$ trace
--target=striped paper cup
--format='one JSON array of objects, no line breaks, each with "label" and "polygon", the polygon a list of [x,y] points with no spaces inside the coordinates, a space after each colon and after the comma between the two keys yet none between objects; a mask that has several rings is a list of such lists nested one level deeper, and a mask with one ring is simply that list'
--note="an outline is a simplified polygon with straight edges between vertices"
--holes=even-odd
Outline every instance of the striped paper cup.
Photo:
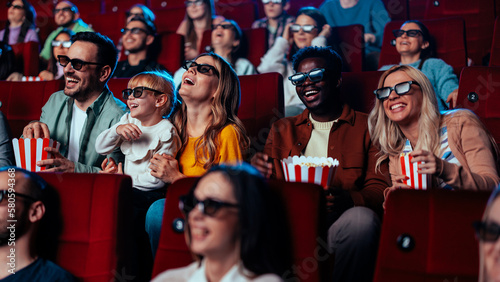
[{"label": "striped paper cup", "polygon": [[298,156],[291,156],[282,160],[281,161],[282,167],[286,181],[293,182],[298,182],[313,183],[321,185],[326,189],[329,187],[331,182],[335,175],[336,170],[339,164],[337,160],[330,157],[326,158]]},{"label": "striped paper cup", "polygon": [[54,140],[46,138],[31,139],[27,138],[25,139],[21,138],[19,139],[15,138],[12,140],[15,157],[16,165],[20,167],[29,171],[42,171],[46,169],[45,167],[40,167],[36,166],[36,162],[38,161],[52,158],[51,153],[46,152],[43,148],[50,147],[59,149],[60,143]]},{"label": "striped paper cup", "polygon": [[402,153],[400,155],[400,162],[403,175],[406,175],[409,179],[404,182],[404,183],[417,190],[426,190],[428,186],[427,179],[427,174],[422,174],[418,173],[418,165],[424,162],[418,162],[412,163],[412,157],[410,154]]}]

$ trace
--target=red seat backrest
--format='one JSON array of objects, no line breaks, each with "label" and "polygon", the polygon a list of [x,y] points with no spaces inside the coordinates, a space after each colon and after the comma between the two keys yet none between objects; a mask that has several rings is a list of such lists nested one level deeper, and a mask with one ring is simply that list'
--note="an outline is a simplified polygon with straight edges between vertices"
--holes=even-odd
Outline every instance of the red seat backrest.
[{"label": "red seat backrest", "polygon": [[108,87],[111,91],[113,93],[114,97],[120,100],[125,103],[127,102],[123,99],[122,91],[127,88],[129,80],[131,79],[127,78],[111,78],[108,82]]},{"label": "red seat backrest", "polygon": [[500,17],[495,18],[495,24],[494,28],[493,39],[491,47],[490,56],[489,66],[500,66]]},{"label": "red seat backrest", "polygon": [[64,80],[55,80],[53,81],[31,82],[14,82],[0,81],[0,89],[2,89],[0,96],[0,100],[2,103],[2,111],[6,117],[11,129],[13,137],[18,137],[22,135],[23,128],[30,122],[34,120],[39,120],[42,108],[44,106],[51,94],[64,88]]},{"label": "red seat backrest", "polygon": [[225,18],[235,20],[242,29],[246,28],[250,28],[252,24],[256,19],[256,6],[254,2],[246,2],[234,1],[228,4],[226,3],[217,3],[215,6],[216,14],[224,17]]},{"label": "red seat backrest", "polygon": [[277,73],[268,73],[264,74],[240,76],[241,100],[238,112],[238,116],[242,121],[251,140],[253,148],[258,151],[262,151],[272,124],[279,119],[283,117],[284,107],[284,100],[282,76]]},{"label": "red seat backrest", "polygon": [[367,71],[365,72],[348,72],[342,73],[342,83],[340,92],[343,99],[349,106],[355,110],[363,112],[368,114],[375,104],[376,95],[372,92],[377,89],[379,79],[383,72],[381,71]]},{"label": "red seat backrest", "polygon": [[168,8],[156,10],[154,11],[156,16],[155,25],[156,23],[158,33],[165,32],[176,32],[180,24],[183,20],[185,16],[185,10],[184,1],[181,1],[181,6],[171,5],[175,1],[169,1]]},{"label": "red seat backrest", "polygon": [[[436,57],[442,59],[456,70],[466,66],[466,59],[467,55],[465,47],[464,26],[463,19],[455,17],[456,18],[428,20],[421,20],[422,23],[428,28],[431,35],[434,38],[436,46]],[[392,21],[387,23],[384,30],[384,35],[379,63],[379,67],[392,64],[399,64],[401,57],[394,46],[390,43],[395,39],[392,30],[400,28],[404,21]]]},{"label": "red seat backrest", "polygon": [[39,52],[40,46],[39,42],[30,41],[25,43],[20,43],[12,45],[12,48],[15,55],[15,66],[23,66],[23,74],[26,76],[38,76],[39,72]]},{"label": "red seat backrest", "polygon": [[103,3],[104,1],[104,13],[118,13],[123,14],[130,9],[133,5],[138,4],[146,5],[147,4],[147,0],[102,0]]},{"label": "red seat backrest", "polygon": [[382,0],[388,13],[391,20],[401,20],[405,21],[405,20],[409,19],[409,5],[408,0]]},{"label": "red seat backrest", "polygon": [[[325,237],[326,233],[325,224],[325,200],[322,186],[305,183],[290,183],[272,179],[269,184],[272,189],[276,189],[283,199],[291,228],[291,234],[294,253],[294,269],[301,268],[300,281],[319,281],[325,260],[318,262],[318,255],[324,255],[326,251]],[[165,270],[184,266],[194,261],[185,242],[184,233],[174,231],[173,224],[183,217],[178,208],[178,196],[187,194],[197,178],[186,178],[173,183],[169,188],[167,192],[161,235],[153,271],[153,277]],[[297,278],[297,273],[286,274],[285,280]],[[316,263],[315,267],[310,267],[311,262]]]},{"label": "red seat backrest", "polygon": [[381,234],[374,281],[427,281],[431,282],[454,281],[477,281],[479,269],[478,243],[475,238],[472,222],[481,219],[490,192],[433,190],[422,191],[401,189],[391,193],[388,199]]},{"label": "red seat backrest", "polygon": [[351,71],[360,72],[363,70],[364,50],[364,26],[357,24],[359,25],[352,25],[332,28],[331,36],[330,36],[333,46],[336,46],[337,50],[342,58],[344,71]]},{"label": "red seat backrest", "polygon": [[[149,0],[150,6],[150,8],[154,10],[155,14],[158,15],[156,13],[162,9],[178,8],[182,8],[185,12],[185,7],[184,0]],[[184,15],[184,13],[181,14]]]},{"label": "red seat backrest", "polygon": [[173,32],[164,32],[159,35],[160,37],[161,51],[158,58],[158,62],[166,68],[172,74],[176,72],[181,66],[184,60],[184,37]]},{"label": "red seat backrest", "polygon": [[479,1],[461,0],[443,0],[435,1],[428,0],[426,6],[425,15],[425,19],[431,19],[452,17],[461,16],[465,21],[465,26],[467,45],[467,53],[476,65],[482,65],[483,58],[490,50],[492,40],[493,28],[495,16],[495,10],[494,1],[488,0]]},{"label": "red seat backrest", "polygon": [[124,273],[131,275],[130,270],[131,240],[132,228],[130,224],[132,200],[132,194],[131,177],[122,175],[70,173],[39,173],[47,182],[57,190],[60,200],[63,229],[59,241],[59,245],[56,263],[83,281],[109,281]]},{"label": "red seat backrest", "polygon": [[457,107],[469,109],[476,113],[492,134],[498,144],[500,141],[500,111],[498,110],[500,106],[500,67],[468,67],[463,69],[461,75],[459,83],[459,91],[457,101]]}]

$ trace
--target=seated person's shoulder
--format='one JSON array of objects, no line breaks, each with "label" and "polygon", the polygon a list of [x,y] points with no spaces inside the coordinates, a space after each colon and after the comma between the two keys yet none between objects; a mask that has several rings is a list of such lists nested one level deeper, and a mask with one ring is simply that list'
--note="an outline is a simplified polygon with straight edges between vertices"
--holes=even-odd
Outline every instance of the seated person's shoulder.
[{"label": "seated person's shoulder", "polygon": [[38,281],[42,282],[46,281],[49,282],[59,281],[63,282],[68,281],[77,281],[75,277],[71,274],[59,266],[52,262],[48,260],[42,258],[38,258],[32,263],[26,267],[20,270],[16,271],[16,273],[6,277],[0,281],[4,282],[11,281]]},{"label": "seated person's shoulder", "polygon": [[198,268],[199,263],[198,262],[194,262],[189,265],[185,267],[168,270],[160,274],[155,278],[151,281],[154,282],[169,281],[174,282],[187,281],[190,277]]}]

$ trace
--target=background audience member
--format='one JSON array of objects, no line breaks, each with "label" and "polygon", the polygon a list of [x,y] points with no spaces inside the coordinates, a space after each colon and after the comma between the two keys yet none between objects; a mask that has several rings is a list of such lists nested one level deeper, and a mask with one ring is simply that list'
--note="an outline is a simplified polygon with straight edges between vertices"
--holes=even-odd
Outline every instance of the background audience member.
[{"label": "background audience member", "polygon": [[479,243],[479,251],[480,263],[479,282],[483,282],[500,281],[500,269],[499,265],[500,249],[500,196],[500,187],[497,187],[491,195],[484,213],[482,222],[475,222],[474,225]]},{"label": "background audience member", "polygon": [[70,29],[75,33],[86,31],[93,31],[93,29],[80,19],[80,15],[76,6],[72,2],[68,1],[60,1],[56,6],[54,10],[54,19],[55,23],[59,26],[56,30],[50,33],[45,42],[42,50],[40,56],[43,60],[48,61],[50,58],[50,51],[52,47],[52,42],[57,35],[61,29],[66,28]]},{"label": "background audience member", "polygon": [[[95,32],[81,32],[74,35],[72,39],[73,43],[68,51],[67,56],[59,56],[59,63],[64,67],[65,83],[65,89],[52,94],[42,109],[40,121],[33,121],[24,128],[23,133],[24,138],[51,138],[61,143],[59,150],[49,147],[44,150],[52,153],[55,158],[39,161],[37,166],[48,166],[47,171],[82,172],[98,172],[105,157],[98,154],[95,150],[95,142],[98,135],[102,132],[118,122],[125,112],[126,107],[124,103],[115,98],[107,86],[107,82],[112,75],[116,65],[117,53],[115,46],[109,38]],[[113,158],[119,162],[122,161],[123,155],[116,149]]]},{"label": "background audience member", "polygon": [[[67,53],[72,43],[71,38],[74,34],[70,29],[63,28],[55,38],[56,39],[52,41],[51,58],[48,63],[47,69],[41,71],[38,77],[42,80],[50,80],[59,79],[64,77],[64,68],[57,61],[59,55],[65,56]],[[15,72],[10,75],[8,80],[13,81],[22,81],[23,77],[23,74],[19,72]]]},{"label": "background audience member", "polygon": [[220,23],[225,18],[215,15],[215,10],[213,0],[185,0],[186,10],[185,18],[179,26],[176,33],[185,37],[184,58],[186,60],[191,60],[198,56],[201,45],[202,37],[205,30],[210,30],[212,26]]},{"label": "background audience member", "polygon": [[275,43],[261,59],[261,64],[256,68],[260,73],[279,72],[285,79],[283,80],[284,86],[284,94],[285,116],[293,116],[301,113],[305,107],[297,95],[295,88],[286,78],[293,74],[292,62],[287,59],[294,55],[300,49],[311,46],[315,46],[322,47],[327,46],[327,41],[332,29],[326,22],[325,18],[319,10],[313,7],[303,7],[297,13],[295,23],[287,25],[283,33],[283,37],[277,37]]},{"label": "background audience member", "polygon": [[[455,108],[458,94],[458,77],[453,73],[453,68],[442,60],[437,58],[433,58],[435,55],[435,46],[434,41],[425,25],[415,19],[411,21],[407,21],[402,25],[400,30],[394,30],[393,33],[396,38],[396,49],[401,56],[401,60],[400,65],[408,65],[418,69],[424,73],[431,83],[437,96],[438,105],[440,112],[449,108]],[[394,65],[387,65],[380,68],[380,70],[387,70]]]},{"label": "background audience member", "polygon": [[135,4],[127,11],[126,12],[126,24],[132,20],[132,18],[139,17],[144,19],[147,21],[154,22],[156,18],[154,12],[146,6],[142,4]]},{"label": "background audience member", "polygon": [[264,18],[255,21],[252,25],[252,29],[261,28],[266,28],[268,35],[268,48],[271,48],[274,44],[274,42],[277,37],[282,36],[286,26],[294,21],[294,17],[287,14],[287,10],[289,9],[290,5],[290,0],[262,0],[265,16]]},{"label": "background audience member", "polygon": [[383,2],[379,0],[327,0],[320,6],[320,10],[324,15],[329,25],[333,27],[360,24],[364,27],[365,54],[366,62],[366,66],[368,70],[376,70],[378,67],[378,61],[382,44],[384,28],[386,24],[390,19]]},{"label": "background audience member", "polygon": [[[37,240],[41,233],[46,231],[41,223],[50,210],[58,208],[47,204],[48,201],[46,196],[47,185],[43,179],[37,175],[20,168],[14,167],[5,167],[0,170],[0,255],[1,258],[0,277],[3,281],[77,281],[72,275],[54,263],[40,256],[38,243],[46,243]],[[15,212],[11,211],[12,207],[8,207],[7,202],[13,194],[15,198]],[[11,268],[9,255],[11,255],[13,247],[15,250],[15,269]],[[11,234],[12,228],[7,227],[15,225],[15,245],[12,245]],[[15,180],[15,189],[12,188],[10,180]],[[8,222],[8,219],[12,219],[16,223]],[[15,218],[10,217],[13,213]]]},{"label": "background audience member", "polygon": [[283,224],[286,220],[282,213],[276,211],[277,202],[270,195],[271,191],[262,177],[256,169],[247,164],[232,167],[223,165],[212,168],[195,184],[189,193],[180,199],[179,205],[186,218],[186,242],[192,253],[196,255],[197,261],[185,267],[166,271],[152,281],[156,281],[283,281],[280,277],[291,267],[291,249],[289,237],[290,233]]},{"label": "background audience member", "polygon": [[[212,51],[220,56],[230,63],[237,75],[248,75],[255,74],[256,72],[255,68],[250,61],[243,57],[240,51],[243,38],[243,34],[237,23],[235,21],[226,19],[220,23],[213,26],[211,36],[211,47]],[[182,78],[182,76],[186,70],[181,67],[174,75],[174,85],[180,85]]]},{"label": "background audience member", "polygon": [[3,113],[0,110],[0,167],[9,166],[14,164],[14,155],[12,146],[12,142],[10,138],[10,132],[7,121]]},{"label": "background audience member", "polygon": [[162,65],[158,64],[156,60],[157,50],[153,50],[152,46],[155,40],[156,32],[156,27],[153,22],[144,19],[140,17],[134,17],[127,23],[125,28],[122,31],[122,37],[123,47],[127,56],[126,60],[119,61],[113,77],[119,78],[122,77],[131,77],[139,73],[146,71],[161,70],[165,69]]},{"label": "background audience member", "polygon": [[7,2],[8,10],[7,20],[5,28],[0,31],[0,37],[2,41],[11,45],[32,41],[39,41],[36,31],[35,21],[36,15],[35,9],[33,7],[27,0],[15,0],[13,1]]},{"label": "background audience member", "polygon": [[476,116],[468,110],[454,110],[440,114],[433,88],[428,79],[422,72],[410,66],[402,65],[392,67],[382,75],[379,81],[379,88],[375,92],[377,99],[374,107],[369,116],[369,124],[370,134],[374,143],[379,147],[381,152],[377,165],[389,158],[389,168],[393,186],[385,191],[386,195],[396,188],[411,188],[404,183],[407,176],[403,175],[399,159],[401,153],[409,153],[413,158],[412,162],[425,162],[418,167],[418,173],[427,175],[432,187],[441,187],[447,189],[493,190],[500,181],[497,168],[498,150],[496,143]]},{"label": "background audience member", "polygon": [[307,108],[299,115],[281,119],[273,124],[267,139],[263,153],[257,153],[251,161],[264,176],[285,179],[280,161],[290,156],[328,157],[339,160],[339,165],[328,189],[327,205],[328,215],[328,244],[329,252],[334,254],[333,281],[371,281],[375,265],[380,229],[380,219],[375,212],[382,214],[383,192],[388,184],[387,163],[382,164],[381,169],[375,170],[377,149],[371,142],[367,125],[367,115],[353,110],[341,100],[340,94],[342,62],[340,56],[331,48],[307,47],[298,51],[293,60],[293,67],[296,73],[289,78],[296,87],[296,93]]},{"label": "background audience member", "polygon": [[[5,80],[14,72],[16,68],[15,63],[15,56],[11,46],[9,44],[0,41],[0,80]],[[17,66],[17,68],[22,68],[22,66]]]},{"label": "background audience member", "polygon": [[[219,56],[213,53],[201,55],[192,62],[188,62],[185,66],[188,70],[184,73],[179,93],[183,101],[180,108],[173,116],[173,121],[181,138],[182,146],[176,158],[163,154],[154,156],[151,162],[152,175],[167,183],[171,183],[180,178],[188,176],[200,176],[215,164],[241,162],[249,146],[249,139],[241,121],[237,116],[241,93],[238,77],[229,64]],[[165,199],[154,202],[150,208],[146,217],[146,230],[149,235],[154,254],[157,248],[161,228]]]}]

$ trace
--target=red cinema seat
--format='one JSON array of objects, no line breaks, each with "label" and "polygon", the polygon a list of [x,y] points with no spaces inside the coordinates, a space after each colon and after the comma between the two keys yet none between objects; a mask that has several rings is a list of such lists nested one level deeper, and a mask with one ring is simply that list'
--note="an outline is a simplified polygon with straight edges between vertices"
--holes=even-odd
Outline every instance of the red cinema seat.
[{"label": "red cinema seat", "polygon": [[164,32],[159,35],[160,39],[161,51],[157,60],[160,64],[164,66],[171,74],[175,73],[181,66],[184,60],[184,37],[173,32]]},{"label": "red cinema seat", "polygon": [[131,177],[122,175],[70,173],[39,173],[57,191],[60,198],[62,221],[62,233],[60,237],[56,263],[73,274],[82,281],[88,282],[95,281],[106,281],[117,280],[124,275],[133,275],[130,254],[132,242],[130,237],[133,233],[130,220],[132,211],[132,194]]},{"label": "red cinema seat", "polygon": [[500,111],[498,110],[500,106],[500,67],[468,67],[463,69],[461,75],[459,83],[459,91],[457,101],[457,107],[470,109],[478,116],[492,134],[498,144],[500,141]]},{"label": "red cinema seat", "polygon": [[251,28],[252,23],[256,20],[256,6],[254,2],[242,2],[236,1],[229,4],[221,3],[216,3],[215,7],[217,15],[221,15],[225,18],[234,20],[238,22],[238,24],[242,29],[247,28]]},{"label": "red cinema seat", "polygon": [[[302,183],[292,183],[276,180],[269,180],[270,187],[278,192],[282,196],[291,227],[291,233],[294,255],[293,264],[296,268],[311,270],[300,273],[300,281],[321,281],[323,266],[328,260],[325,239],[326,234],[325,223],[326,205],[322,186],[316,184]],[[182,225],[183,216],[178,207],[178,196],[187,194],[197,178],[185,178],[174,183],[168,188],[160,240],[154,264],[153,277],[166,270],[186,266],[192,262],[193,258],[186,245],[183,231],[175,231],[173,226]],[[297,279],[297,273],[290,272],[285,274],[284,280],[291,279]]]},{"label": "red cinema seat", "polygon": [[[299,9],[303,7],[309,6],[313,6],[314,7],[319,8],[324,1],[325,0],[292,0],[294,1],[290,1],[290,7],[287,12],[290,15],[295,16]],[[265,17],[265,15],[262,2],[260,1],[256,1],[258,4],[259,19]]]},{"label": "red cinema seat", "polygon": [[409,5],[408,0],[382,0],[388,13],[391,20],[401,20],[405,21],[405,20],[409,19]]},{"label": "red cinema seat", "polygon": [[117,13],[124,14],[124,12],[128,11],[133,5],[138,4],[146,5],[147,0],[103,0],[104,4],[104,10],[106,14],[111,13]]},{"label": "red cinema seat", "polygon": [[175,8],[182,8],[185,12],[185,7],[184,0],[150,0],[149,3],[150,3],[150,7],[155,13],[156,15],[156,12],[166,8],[166,9]]},{"label": "red cinema seat", "polygon": [[12,132],[12,136],[17,137],[21,136],[24,128],[31,121],[40,119],[41,111],[42,108],[52,93],[57,91],[63,88],[63,81],[59,80],[54,81],[32,82],[14,82],[0,81],[0,89],[2,89],[0,96],[0,100],[2,103],[2,110],[8,121]]},{"label": "red cinema seat", "polygon": [[32,41],[24,43],[20,43],[12,45],[12,48],[15,55],[15,63],[17,67],[23,66],[23,71],[22,71],[25,76],[38,76],[39,72],[39,54],[40,44],[37,42]]},{"label": "red cinema seat", "polygon": [[[255,67],[259,66],[261,62],[261,58],[264,56],[268,49],[267,46],[268,45],[267,38],[267,30],[264,28],[259,28],[257,29],[242,29],[243,38],[240,42],[240,48],[242,49],[237,52],[241,52],[242,56],[248,59]],[[206,30],[203,34],[202,42],[200,48],[199,52],[202,53],[206,52],[207,47],[211,46],[211,36],[212,30]]]},{"label": "red cinema seat", "polygon": [[258,151],[262,151],[272,124],[273,123],[283,117],[284,107],[284,100],[282,76],[277,73],[267,73],[265,74],[239,76],[241,92],[241,100],[238,112],[238,116],[244,124],[248,136],[250,136],[252,148]]},{"label": "red cinema seat", "polygon": [[490,50],[492,40],[493,28],[495,16],[495,10],[494,1],[490,0],[477,1],[463,0],[427,0],[425,15],[425,19],[431,19],[453,17],[459,16],[465,20],[465,26],[467,45],[467,51],[468,57],[472,59],[475,65],[481,65],[484,57]]},{"label": "red cinema seat", "polygon": [[54,21],[54,18],[52,14],[52,9],[49,16],[45,16],[37,15],[36,21],[39,38],[41,43],[41,48],[45,42],[45,41],[51,32],[57,29],[57,27],[58,27]]},{"label": "red cinema seat", "polygon": [[[464,29],[464,23],[463,19],[455,17],[456,18],[426,20],[421,20],[422,23],[428,28],[431,35],[434,38],[436,46],[436,57],[441,59],[453,67],[455,71],[459,70],[466,65],[466,61],[467,55],[465,46]],[[379,63],[379,67],[392,64],[399,64],[401,56],[400,55],[393,44],[394,36],[391,31],[400,28],[404,21],[392,21],[387,23],[384,30],[384,35]]]},{"label": "red cinema seat", "polygon": [[95,14],[87,16],[88,23],[95,31],[107,36],[115,42],[116,45],[121,36],[120,30],[125,27],[125,23],[126,19],[124,13],[109,13],[103,15],[99,14]]},{"label": "red cinema seat", "polygon": [[500,66],[500,17],[496,17],[495,24],[493,36],[493,40],[490,53],[490,59],[489,66]]},{"label": "red cinema seat", "polygon": [[82,18],[86,23],[89,15],[100,14],[103,12],[103,6],[101,0],[86,0],[84,1],[80,1],[76,4],[78,8],[78,10],[80,14],[80,18]]},{"label": "red cinema seat", "polygon": [[373,92],[373,91],[377,89],[379,79],[383,72],[381,71],[367,71],[365,72],[348,72],[342,73],[342,83],[340,92],[343,99],[349,106],[355,110],[368,114],[374,106],[376,97]]},{"label": "red cinema seat", "polygon": [[115,98],[119,99],[120,100],[125,103],[127,102],[123,99],[122,91],[127,88],[129,80],[131,79],[127,78],[111,78],[108,82],[108,87],[113,94]]},{"label": "red cinema seat", "polygon": [[421,191],[413,190],[396,190],[389,196],[383,221],[374,281],[440,282],[445,281],[478,281],[479,263],[478,246],[472,225],[474,221],[481,219],[490,192],[434,190]]},{"label": "red cinema seat", "polygon": [[336,48],[342,58],[344,71],[352,71],[359,72],[363,71],[364,55],[364,26],[357,24],[359,25],[352,25],[332,28],[332,33],[330,37],[332,43]]},{"label": "red cinema seat", "polygon": [[156,24],[158,33],[167,32],[176,32],[179,26],[183,20],[185,16],[185,10],[184,3],[182,0],[182,5],[174,7],[170,6],[167,8],[154,11],[156,16],[155,24]]},{"label": "red cinema seat", "polygon": [[427,0],[407,0],[408,2],[409,15],[409,19],[415,19],[419,20],[424,18]]}]

